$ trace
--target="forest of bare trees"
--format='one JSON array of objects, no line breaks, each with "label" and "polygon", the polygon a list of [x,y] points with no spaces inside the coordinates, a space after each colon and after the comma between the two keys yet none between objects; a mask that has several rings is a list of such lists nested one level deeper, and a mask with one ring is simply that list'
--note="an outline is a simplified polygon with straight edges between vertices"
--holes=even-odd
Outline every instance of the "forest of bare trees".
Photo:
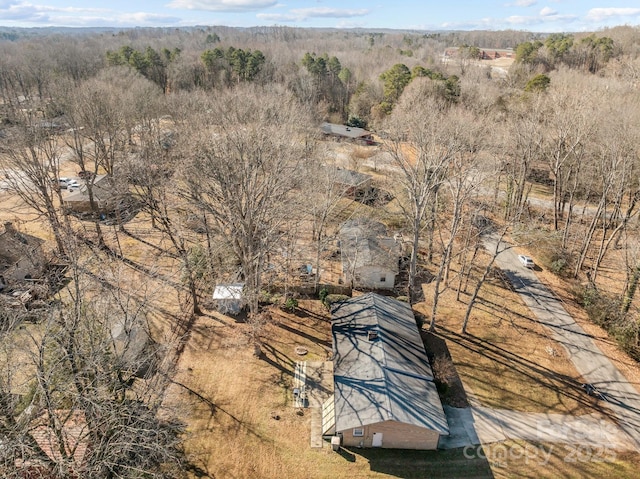
[{"label": "forest of bare trees", "polygon": [[[0,301],[0,474],[4,477],[76,477],[99,478],[180,477],[194,467],[180,443],[185,427],[163,400],[191,326],[206,304],[215,281],[245,282],[249,321],[256,325],[255,342],[260,343],[261,306],[276,287],[267,279],[278,267],[275,257],[293,261],[293,251],[304,243],[315,272],[327,267],[341,220],[363,214],[384,222],[402,236],[408,280],[396,294],[420,302],[423,282],[431,284],[430,328],[437,329],[442,291],[452,288],[468,307],[464,333],[480,290],[492,271],[497,251],[480,258],[484,235],[499,234],[535,252],[538,263],[570,283],[594,319],[607,326],[629,354],[640,360],[640,307],[634,299],[640,280],[638,201],[640,197],[640,28],[620,27],[591,34],[545,35],[516,31],[425,34],[383,31],[208,27],[184,29],[140,29],[118,32],[33,35],[19,32],[0,42],[0,219],[38,224],[50,263],[64,268],[64,281],[52,281],[45,303],[31,313]],[[393,199],[388,204],[369,208],[343,200],[344,191],[335,187],[335,157],[318,129],[323,121],[368,128],[377,142],[351,158],[351,168],[373,174],[377,187]],[[502,71],[465,57],[441,60],[446,48],[471,46],[483,49],[514,49],[515,63]],[[63,207],[68,193],[57,183],[63,171],[82,172],[88,205],[82,215]],[[127,223],[133,215],[143,219],[154,259],[134,258],[131,243],[144,233]],[[147,340],[143,349],[128,339],[120,346],[112,331],[117,324],[130,332],[138,327]],[[601,270],[611,260],[620,270],[620,282],[600,283]],[[100,181],[107,181],[113,193],[109,212],[105,214]],[[45,451],[35,438],[45,428],[53,451]],[[179,307],[169,313],[162,299],[174,294]],[[367,158],[384,158],[386,168],[364,166]]]}]

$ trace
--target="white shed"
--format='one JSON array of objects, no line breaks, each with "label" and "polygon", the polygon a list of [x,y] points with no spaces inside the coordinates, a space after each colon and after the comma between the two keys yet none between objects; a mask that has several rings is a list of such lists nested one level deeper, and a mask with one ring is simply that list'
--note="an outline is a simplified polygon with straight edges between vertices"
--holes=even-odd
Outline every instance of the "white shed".
[{"label": "white shed", "polygon": [[216,303],[218,311],[224,314],[228,314],[235,315],[239,314],[244,306],[244,296],[243,291],[244,287],[244,283],[232,283],[230,284],[220,284],[216,286],[212,298]]}]

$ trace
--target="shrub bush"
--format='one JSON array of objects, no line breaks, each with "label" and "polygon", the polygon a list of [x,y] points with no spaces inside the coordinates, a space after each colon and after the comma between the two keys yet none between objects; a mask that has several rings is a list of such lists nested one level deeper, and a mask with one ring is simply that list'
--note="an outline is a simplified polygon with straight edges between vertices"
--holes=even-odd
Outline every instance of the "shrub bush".
[{"label": "shrub bush", "polygon": [[322,303],[325,304],[325,300],[329,293],[330,292],[326,289],[328,288],[322,288],[319,292],[319,298]]},{"label": "shrub bush", "polygon": [[284,306],[285,309],[291,312],[295,312],[295,311],[298,307],[298,300],[295,298],[290,297],[285,301]]},{"label": "shrub bush", "polygon": [[577,301],[582,305],[589,316],[590,320],[604,328],[616,341],[624,351],[637,361],[640,361],[640,324],[631,317],[622,313],[619,299],[605,294],[600,291],[589,283],[588,285],[580,285],[573,288],[572,292]]},{"label": "shrub bush", "polygon": [[519,242],[529,244],[535,246],[536,256],[534,259],[537,263],[561,277],[567,277],[571,275],[573,271],[573,257],[570,251],[562,247],[562,239],[560,234],[541,228],[535,227],[525,230],[518,231],[513,235]]},{"label": "shrub bush", "polygon": [[324,304],[329,310],[330,310],[333,304],[343,301],[348,300],[350,296],[338,294],[329,294],[325,297]]}]

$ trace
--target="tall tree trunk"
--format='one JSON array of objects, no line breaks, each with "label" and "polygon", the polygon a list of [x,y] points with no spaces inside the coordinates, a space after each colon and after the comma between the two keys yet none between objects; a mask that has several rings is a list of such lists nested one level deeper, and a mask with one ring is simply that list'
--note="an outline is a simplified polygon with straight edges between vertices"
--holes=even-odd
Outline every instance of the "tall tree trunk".
[{"label": "tall tree trunk", "polygon": [[627,314],[629,310],[635,295],[640,278],[640,262],[635,267],[628,286],[624,296],[621,308],[621,311],[623,314]]}]

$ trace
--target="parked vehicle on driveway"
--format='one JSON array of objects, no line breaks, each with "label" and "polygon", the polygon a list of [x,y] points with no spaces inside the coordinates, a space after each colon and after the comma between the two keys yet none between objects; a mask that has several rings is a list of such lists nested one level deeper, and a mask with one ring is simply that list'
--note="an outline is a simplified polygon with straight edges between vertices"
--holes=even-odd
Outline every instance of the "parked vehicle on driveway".
[{"label": "parked vehicle on driveway", "polygon": [[522,265],[527,268],[532,269],[536,266],[532,258],[528,256],[524,255],[518,255],[518,258]]},{"label": "parked vehicle on driveway", "polygon": [[64,177],[60,177],[58,180],[58,184],[59,188],[64,189],[70,189],[68,190],[80,188],[80,186],[77,180],[72,179]]}]

